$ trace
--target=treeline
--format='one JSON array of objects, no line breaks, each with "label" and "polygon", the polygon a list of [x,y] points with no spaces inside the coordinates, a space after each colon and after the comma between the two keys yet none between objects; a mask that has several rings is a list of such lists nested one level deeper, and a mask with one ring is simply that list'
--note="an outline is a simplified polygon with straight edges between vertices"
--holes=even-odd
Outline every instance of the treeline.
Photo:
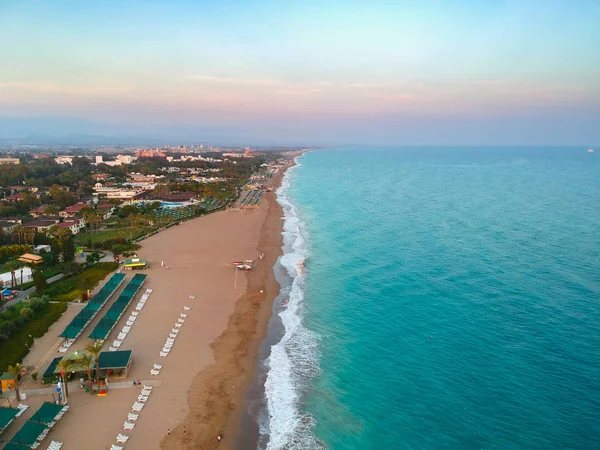
[{"label": "treeline", "polygon": [[12,245],[4,246],[0,247],[0,261],[3,261],[7,259],[15,256],[19,256],[25,253],[31,252],[32,250],[31,245],[16,244]]},{"label": "treeline", "polygon": [[49,297],[45,295],[32,297],[28,303],[9,306],[6,311],[0,314],[0,344],[8,341],[11,335],[28,322],[42,314],[49,301]]}]

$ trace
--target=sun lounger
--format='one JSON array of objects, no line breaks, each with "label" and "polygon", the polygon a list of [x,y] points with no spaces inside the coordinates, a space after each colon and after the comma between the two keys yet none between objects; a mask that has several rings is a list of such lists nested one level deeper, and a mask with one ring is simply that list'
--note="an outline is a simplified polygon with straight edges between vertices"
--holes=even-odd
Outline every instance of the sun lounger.
[{"label": "sun lounger", "polygon": [[153,289],[149,288],[146,290],[146,293],[151,294],[153,291]]},{"label": "sun lounger", "polygon": [[143,395],[147,397],[151,394],[152,391],[150,391],[142,390],[141,393],[141,395]]},{"label": "sun lounger", "polygon": [[174,339],[175,338],[177,337],[177,334],[173,333],[171,333],[170,332],[169,337]]},{"label": "sun lounger", "polygon": [[182,313],[181,312],[180,317],[185,318],[187,318],[188,314]]},{"label": "sun lounger", "polygon": [[133,406],[132,405],[132,410],[136,412],[138,412],[142,410],[144,406],[144,404],[143,403],[135,402]]},{"label": "sun lounger", "polygon": [[123,447],[122,446],[118,446],[113,444],[114,445],[112,445],[110,450],[123,450]]},{"label": "sun lounger", "polygon": [[131,331],[131,327],[129,326],[124,326],[122,330],[122,332],[127,333]]},{"label": "sun lounger", "polygon": [[68,349],[63,347],[59,348],[59,353],[66,353]]},{"label": "sun lounger", "polygon": [[110,352],[114,352],[118,350],[118,349],[113,347],[109,347],[108,351]]},{"label": "sun lounger", "polygon": [[146,390],[152,390],[153,388],[153,386],[149,385],[143,385],[143,389]]},{"label": "sun lounger", "polygon": [[[120,443],[126,443],[129,438],[129,436],[121,434],[120,433],[117,437],[117,442]],[[124,428],[129,430],[133,429],[133,426],[130,428]],[[125,425],[127,425],[127,422],[125,422]],[[135,424],[131,424],[129,425],[134,425]]]},{"label": "sun lounger", "polygon": [[127,334],[125,333],[121,333],[118,335],[118,339],[122,341],[123,340],[126,338]]},{"label": "sun lounger", "polygon": [[53,441],[52,441],[48,448],[48,450],[60,450],[63,444],[61,442]]},{"label": "sun lounger", "polygon": [[138,402],[143,403],[145,403],[148,399],[150,397],[146,396],[140,395],[138,397]]},{"label": "sun lounger", "polygon": [[152,374],[150,375],[159,375],[160,371],[161,370],[151,369],[150,373]]},{"label": "sun lounger", "polygon": [[178,321],[178,323],[182,323],[181,324],[185,323],[185,319],[181,318],[179,318]]},{"label": "sun lounger", "polygon": [[[163,365],[155,363],[154,365],[154,369],[155,369],[159,370],[163,368]],[[145,390],[145,387],[144,388]]]},{"label": "sun lounger", "polygon": [[177,323],[176,322],[175,327],[180,328],[182,327],[182,324],[181,323]]},{"label": "sun lounger", "polygon": [[127,326],[131,326],[135,323],[132,321],[127,321],[126,324]]},{"label": "sun lounger", "polygon": [[138,414],[130,413],[128,415],[128,420],[133,422],[137,420],[138,416]]},{"label": "sun lounger", "polygon": [[161,351],[159,354],[160,357],[166,357],[168,356],[168,352]]},{"label": "sun lounger", "polygon": [[186,311],[187,311],[191,310],[191,307],[187,306],[185,306],[182,308]]},{"label": "sun lounger", "polygon": [[29,407],[29,405],[21,404],[20,403],[17,407],[19,410],[15,416],[16,417],[20,417]]},{"label": "sun lounger", "polygon": [[174,328],[170,331],[175,334],[179,333],[180,330],[178,328]]},{"label": "sun lounger", "polygon": [[131,316],[135,316],[134,317],[138,316],[139,312],[133,311],[132,313],[131,311]]},{"label": "sun lounger", "polygon": [[122,342],[123,341],[117,340],[114,341],[112,346],[116,348],[119,348],[121,346]]},{"label": "sun lounger", "polygon": [[[128,422],[124,422],[124,430],[133,430],[135,426],[135,423]],[[123,442],[123,444],[126,440],[124,441],[117,441],[119,442]]]}]

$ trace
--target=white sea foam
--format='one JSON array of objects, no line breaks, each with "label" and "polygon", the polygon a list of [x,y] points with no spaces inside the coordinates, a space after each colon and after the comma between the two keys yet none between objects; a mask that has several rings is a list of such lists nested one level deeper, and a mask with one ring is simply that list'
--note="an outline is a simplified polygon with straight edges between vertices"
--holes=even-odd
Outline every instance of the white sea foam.
[{"label": "white sea foam", "polygon": [[288,196],[294,167],[285,174],[281,185],[277,192],[277,198],[284,211],[284,253],[280,260],[293,280],[286,309],[279,314],[284,328],[284,333],[280,342],[272,346],[270,356],[267,362],[268,371],[265,386],[265,392],[269,417],[268,429],[261,429],[261,433],[269,433],[266,450],[297,449],[317,449],[325,447],[313,434],[314,419],[309,414],[301,410],[300,400],[311,378],[319,374],[318,359],[318,335],[304,327],[302,320],[304,308],[304,263],[309,254],[304,225],[296,208]]}]

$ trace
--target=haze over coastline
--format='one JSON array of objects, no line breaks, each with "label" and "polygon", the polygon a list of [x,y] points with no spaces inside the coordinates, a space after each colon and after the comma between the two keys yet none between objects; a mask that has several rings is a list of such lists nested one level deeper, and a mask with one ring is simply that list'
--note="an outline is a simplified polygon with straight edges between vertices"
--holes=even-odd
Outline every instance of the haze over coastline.
[{"label": "haze over coastline", "polygon": [[534,1],[483,2],[466,0],[456,2],[364,1],[339,2],[295,1],[282,3],[233,1],[225,5],[215,1],[129,2],[106,1],[96,5],[70,1],[46,2],[35,0],[0,4],[0,39],[11,44],[0,47],[0,139],[26,138],[31,135],[56,137],[77,134],[142,137],[149,134],[160,139],[204,139],[207,135],[233,143],[272,144],[481,145],[591,145],[600,140],[600,36],[598,3],[590,0],[546,2]]}]

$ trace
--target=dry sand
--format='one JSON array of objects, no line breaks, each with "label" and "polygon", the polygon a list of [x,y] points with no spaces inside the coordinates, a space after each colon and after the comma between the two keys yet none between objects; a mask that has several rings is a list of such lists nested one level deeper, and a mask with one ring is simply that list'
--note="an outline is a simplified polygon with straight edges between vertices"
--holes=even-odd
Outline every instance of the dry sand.
[{"label": "dry sand", "polygon": [[[258,209],[241,212],[233,210],[219,212],[175,226],[145,240],[139,254],[149,261],[148,277],[138,294],[107,340],[107,345],[114,340],[145,289],[152,288],[153,292],[120,349],[133,349],[133,362],[127,382],[111,382],[108,397],[98,397],[80,390],[78,383],[71,383],[69,401],[71,409],[53,429],[41,448],[45,448],[51,440],[64,442],[63,449],[109,449],[119,433],[130,435],[126,447],[136,449],[192,449],[227,448],[232,443],[236,423],[242,408],[244,391],[251,381],[258,346],[266,331],[272,303],[279,290],[272,268],[281,251],[282,213],[273,193],[266,193]],[[44,371],[52,357],[60,355],[56,352],[57,335],[79,309],[72,305],[68,311],[34,347],[26,362]],[[132,431],[123,432],[123,425],[141,389],[131,383],[135,378],[156,386]],[[167,359],[159,357],[159,352],[185,305],[192,308]],[[131,277],[128,272],[128,278],[70,350],[77,351],[91,341],[85,337],[114,301]],[[245,259],[256,259],[255,270],[248,272],[236,271],[230,262]],[[164,364],[159,376],[150,376],[150,370],[154,363]],[[20,419],[3,438],[9,438],[21,426]],[[39,382],[30,381],[24,389],[42,388]],[[39,403],[39,399],[31,397],[27,404]],[[220,433],[224,437],[220,444],[216,439]],[[257,259],[261,252],[265,253],[264,260]],[[272,181],[279,184],[279,176]]]}]

